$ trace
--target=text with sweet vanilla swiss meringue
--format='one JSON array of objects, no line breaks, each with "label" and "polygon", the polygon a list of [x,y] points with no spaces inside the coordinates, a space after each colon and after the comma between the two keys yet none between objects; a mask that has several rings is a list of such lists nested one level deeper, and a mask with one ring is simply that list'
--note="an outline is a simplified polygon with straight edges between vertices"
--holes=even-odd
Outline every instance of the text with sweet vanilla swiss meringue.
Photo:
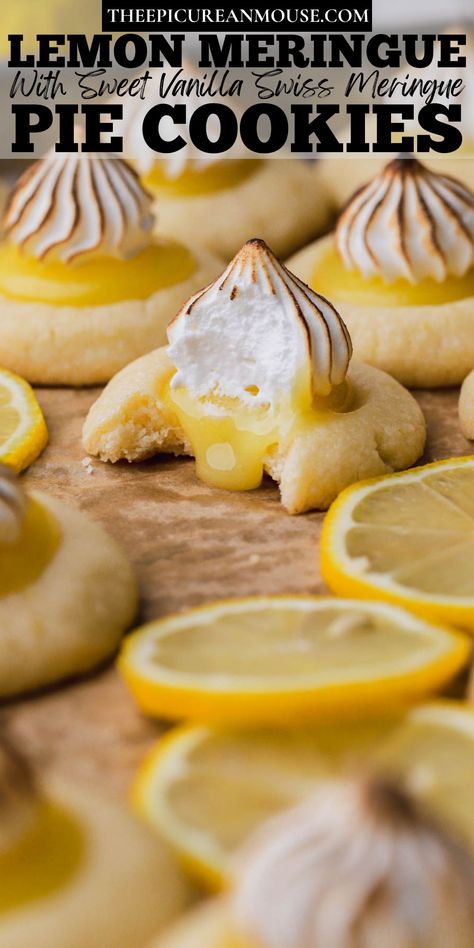
[{"label": "text with sweet vanilla swiss meringue", "polygon": [[[11,139],[9,153],[27,156],[53,144],[57,152],[94,151],[124,153],[124,125],[127,100],[138,97],[146,103],[140,131],[144,144],[159,156],[177,153],[191,144],[202,153],[232,157],[237,147],[241,156],[284,154],[306,157],[318,154],[359,153],[453,153],[462,145],[462,112],[463,72],[466,68],[465,34],[407,34],[403,36],[380,34],[273,34],[203,33],[192,53],[200,76],[187,79],[181,65],[190,57],[185,34],[124,34],[118,35],[38,35],[36,49],[25,51],[22,36],[11,35],[9,68],[13,70],[10,89]],[[352,70],[343,89],[336,95],[332,78],[343,66]],[[82,119],[81,141],[76,133],[77,118]],[[389,72],[403,68],[402,78]],[[168,80],[168,67],[176,70]]]}]

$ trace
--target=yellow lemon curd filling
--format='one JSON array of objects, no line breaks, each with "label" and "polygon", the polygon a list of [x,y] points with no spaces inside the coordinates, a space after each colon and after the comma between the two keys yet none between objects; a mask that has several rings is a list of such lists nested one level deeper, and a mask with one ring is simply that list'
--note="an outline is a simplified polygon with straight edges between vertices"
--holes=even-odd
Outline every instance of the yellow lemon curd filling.
[{"label": "yellow lemon curd filling", "polygon": [[332,300],[360,305],[384,307],[397,306],[424,306],[439,305],[474,296],[474,272],[472,268],[462,277],[451,276],[440,284],[432,279],[426,279],[417,284],[411,284],[407,280],[399,279],[391,283],[386,283],[381,277],[365,278],[358,271],[346,269],[336,249],[332,246],[316,264],[311,277],[311,286],[318,292]]},{"label": "yellow lemon curd filling", "polygon": [[[295,437],[318,423],[323,424],[331,412],[349,411],[353,406],[353,396],[347,381],[338,386],[325,398],[313,398],[306,380],[297,379],[292,392],[281,404],[278,410],[259,404],[255,408],[236,399],[217,396],[195,397],[183,387],[173,388],[168,382],[163,396],[176,415],[191,445],[196,462],[196,471],[199,478],[210,486],[230,490],[243,491],[257,488],[262,482],[265,458],[278,446],[283,452]],[[247,390],[251,395],[258,396],[258,386],[251,386]]]},{"label": "yellow lemon curd filling", "polygon": [[184,197],[216,192],[234,187],[254,174],[259,165],[258,159],[226,159],[206,166],[192,165],[187,165],[182,173],[171,179],[166,173],[165,165],[157,161],[152,168],[142,179],[144,186],[153,192],[163,193],[171,196]]},{"label": "yellow lemon curd filling", "polygon": [[75,819],[58,805],[45,801],[40,801],[34,819],[22,835],[4,852],[0,852],[0,916],[13,910],[21,908],[30,903],[55,894],[69,883],[79,869],[83,858],[85,846],[81,827]]},{"label": "yellow lemon curd filling", "polygon": [[51,562],[59,546],[61,539],[61,531],[58,523],[51,513],[34,499],[30,497],[18,539],[13,542],[2,542],[0,532],[0,598],[19,592],[36,581]]},{"label": "yellow lemon curd filling", "polygon": [[135,256],[125,260],[107,256],[93,256],[68,263],[57,261],[40,261],[7,242],[0,246],[0,295],[17,301],[44,303],[61,306],[100,306],[128,300],[142,300],[148,298],[158,291],[186,280],[195,271],[196,263],[192,252],[182,244],[172,241],[157,242],[151,244]]}]

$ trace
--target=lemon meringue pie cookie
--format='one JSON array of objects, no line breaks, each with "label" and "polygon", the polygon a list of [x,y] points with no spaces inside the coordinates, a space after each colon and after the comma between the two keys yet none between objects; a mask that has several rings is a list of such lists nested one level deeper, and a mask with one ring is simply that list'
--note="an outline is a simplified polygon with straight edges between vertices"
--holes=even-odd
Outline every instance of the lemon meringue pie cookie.
[{"label": "lemon meringue pie cookie", "polygon": [[179,241],[188,233],[191,240],[199,241],[212,252],[228,258],[234,255],[250,233],[258,232],[283,257],[293,252],[311,239],[327,231],[334,219],[333,204],[319,178],[319,162],[307,162],[297,159],[225,159],[203,166],[195,165],[190,158],[181,174],[175,176],[170,168],[171,163],[164,162],[145,176],[146,185],[156,196],[162,229]]},{"label": "lemon meringue pie cookie", "polygon": [[239,861],[234,889],[230,896],[216,902],[202,914],[194,914],[172,934],[154,942],[154,948],[382,948],[446,948],[471,948],[474,919],[474,862],[450,835],[426,816],[398,786],[376,777],[328,780],[313,797],[269,821],[248,844]]},{"label": "lemon meringue pie cookie", "polygon": [[190,299],[168,327],[169,345],[131,364],[114,378],[91,409],[83,430],[85,450],[107,461],[138,460],[162,452],[194,455],[198,476],[210,486],[235,490],[258,488],[265,471],[279,484],[282,502],[291,514],[328,506],[342,488],[360,478],[407,467],[422,454],[425,436],[424,418],[412,396],[387,375],[360,363],[350,366],[351,342],[343,321],[331,303],[308,288],[278,261],[262,239],[249,240],[216,281]]},{"label": "lemon meringue pie cookie", "polygon": [[2,466],[0,470],[0,627],[2,631],[0,643],[0,697],[16,695],[93,669],[114,652],[122,635],[131,624],[137,605],[137,590],[131,567],[118,545],[104,530],[83,514],[46,494],[37,492],[27,494],[9,469]]},{"label": "lemon meringue pie cookie", "polygon": [[2,736],[0,743],[0,948],[30,948],[33,944],[53,948],[97,948],[102,945],[117,948],[142,948],[148,939],[161,930],[186,906],[190,896],[172,859],[157,838],[153,838],[123,807],[100,800],[90,793],[68,782],[55,780],[38,781],[19,752]]},{"label": "lemon meringue pie cookie", "polygon": [[[164,233],[178,240],[188,240],[228,259],[234,255],[250,234],[257,232],[282,256],[287,255],[328,229],[334,217],[332,201],[328,200],[327,189],[320,186],[320,162],[307,162],[292,158],[257,158],[242,146],[234,146],[230,153],[233,157],[202,152],[189,141],[176,153],[159,156],[143,142],[143,118],[150,107],[150,101],[136,98],[121,102],[124,112],[124,138],[126,153],[130,156],[146,187],[155,197],[160,227]],[[227,99],[219,95],[201,96],[194,91],[205,76],[185,62],[180,79],[191,90],[185,98],[167,93],[166,101],[176,106],[186,101],[190,113],[207,104],[221,104],[239,114],[239,105],[235,96]],[[219,137],[220,121],[211,113],[208,123],[208,135],[212,141]],[[161,122],[164,137],[176,138],[176,128],[166,129],[166,116]],[[150,86],[160,84],[161,72],[150,70]]]},{"label": "lemon meringue pie cookie", "polygon": [[447,386],[461,383],[474,364],[474,194],[455,179],[433,173],[415,159],[397,159],[386,166],[381,174],[355,194],[340,216],[334,235],[314,243],[292,258],[288,264],[298,276],[320,292],[329,295],[339,307],[352,337],[356,356],[388,372],[404,384],[417,387]]},{"label": "lemon meringue pie cookie", "polygon": [[165,341],[165,326],[179,305],[195,290],[217,274],[221,263],[210,254],[166,238],[152,237],[153,220],[150,196],[139,182],[135,172],[121,159],[95,156],[58,156],[52,153],[29,168],[16,184],[4,213],[4,239],[0,246],[0,364],[35,383],[80,385],[105,382],[124,364]]}]

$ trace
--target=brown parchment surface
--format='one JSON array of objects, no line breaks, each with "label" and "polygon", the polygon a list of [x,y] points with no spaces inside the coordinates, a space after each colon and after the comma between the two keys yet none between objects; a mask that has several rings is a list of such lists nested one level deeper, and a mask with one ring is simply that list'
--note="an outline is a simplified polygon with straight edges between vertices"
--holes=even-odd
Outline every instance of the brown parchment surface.
[{"label": "brown parchment surface", "polygon": [[[139,465],[105,465],[94,460],[92,476],[82,464],[81,429],[85,414],[100,390],[38,389],[37,394],[49,425],[50,443],[43,455],[24,476],[26,486],[45,490],[77,506],[102,523],[124,545],[134,565],[140,585],[142,621],[213,599],[261,593],[316,593],[324,591],[318,568],[318,541],[323,515],[318,512],[291,518],[280,506],[277,488],[269,480],[257,492],[237,493],[212,490],[196,480],[193,460],[178,460],[166,457]],[[41,771],[59,773],[110,795],[125,796],[138,763],[164,727],[140,716],[112,664],[89,678],[7,705],[4,710],[15,735]],[[416,394],[429,426],[426,461],[474,452],[459,430],[457,415],[458,390]]]}]

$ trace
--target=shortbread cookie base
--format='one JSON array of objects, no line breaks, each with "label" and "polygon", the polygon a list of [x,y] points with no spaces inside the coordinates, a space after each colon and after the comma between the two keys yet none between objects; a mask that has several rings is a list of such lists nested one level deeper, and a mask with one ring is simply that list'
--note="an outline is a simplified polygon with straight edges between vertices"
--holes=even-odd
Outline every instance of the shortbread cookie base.
[{"label": "shortbread cookie base", "polygon": [[77,820],[83,832],[83,860],[76,875],[72,875],[64,887],[46,898],[24,905],[20,909],[2,914],[0,930],[0,948],[30,948],[34,945],[55,948],[134,948],[143,945],[183,910],[189,900],[189,891],[171,857],[157,838],[140,825],[126,809],[100,799],[69,784],[55,782],[44,789],[51,799]]},{"label": "shortbread cookie base", "polygon": [[[348,382],[352,389],[352,410],[345,412],[328,411],[323,419],[296,436],[285,453],[277,449],[264,459],[265,471],[279,484],[282,503],[292,515],[312,509],[326,509],[342,489],[360,479],[407,468],[416,461],[423,451],[425,440],[425,425],[421,411],[412,396],[391,377],[369,366],[353,363],[348,374]],[[83,441],[86,451],[106,461],[141,460],[159,453],[193,454],[177,418],[162,399],[163,389],[173,370],[165,349],[159,349],[128,366],[111,381],[90,411],[84,426]]]},{"label": "shortbread cookie base", "polygon": [[116,650],[122,635],[131,625],[137,606],[137,589],[131,566],[114,539],[82,513],[45,494],[33,492],[33,496],[57,519],[62,534],[59,547],[50,563],[36,581],[17,593],[0,598],[0,697],[15,695],[75,676],[95,668]]},{"label": "shortbread cookie base", "polygon": [[[460,384],[474,365],[474,296],[464,299],[438,305],[417,306],[381,307],[355,305],[332,298],[350,333],[356,357],[387,372],[406,386],[418,388],[444,387]],[[315,268],[327,252],[333,237],[329,236],[313,243],[287,261],[288,268],[307,284],[319,291],[312,278]]]},{"label": "shortbread cookie base", "polygon": [[155,205],[160,232],[180,240],[203,246],[230,259],[248,239],[255,237],[264,239],[276,254],[285,256],[327,230],[333,217],[333,207],[319,174],[319,162],[304,162],[297,159],[263,160],[259,169],[232,188],[196,196],[179,197],[160,192]]},{"label": "shortbread cookie base", "polygon": [[461,389],[459,403],[459,417],[461,429],[465,437],[474,441],[474,370],[469,373],[464,382]]},{"label": "shortbread cookie base", "polygon": [[[334,205],[338,210],[342,208],[355,191],[375,177],[387,163],[389,159],[376,157],[356,158],[347,156],[342,158],[326,158],[321,160],[321,181]],[[456,178],[474,190],[474,158],[444,158],[426,159],[420,155],[422,163],[435,172]]]},{"label": "shortbread cookie base", "polygon": [[146,300],[130,300],[108,305],[77,307],[15,301],[0,295],[0,365],[22,376],[32,383],[54,385],[84,385],[105,383],[128,362],[166,342],[166,326],[192,294],[212,281],[225,267],[222,259],[205,251],[196,251],[196,268],[189,278],[179,283],[159,290]]}]

